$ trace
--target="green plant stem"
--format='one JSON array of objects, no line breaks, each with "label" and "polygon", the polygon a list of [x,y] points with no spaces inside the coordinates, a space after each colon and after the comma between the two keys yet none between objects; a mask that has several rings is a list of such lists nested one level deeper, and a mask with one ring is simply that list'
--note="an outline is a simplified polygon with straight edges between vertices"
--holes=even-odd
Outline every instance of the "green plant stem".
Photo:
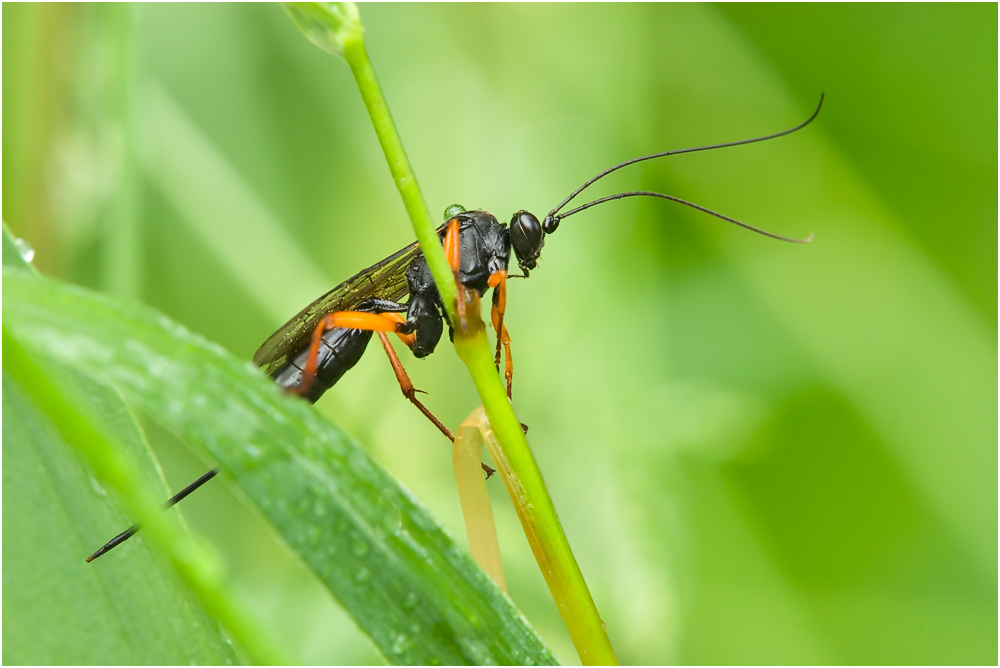
[{"label": "green plant stem", "polygon": [[142,519],[143,533],[169,560],[176,571],[198,597],[209,612],[224,625],[253,661],[258,664],[282,665],[288,662],[274,647],[258,625],[254,623],[232,599],[224,583],[220,565],[184,531],[176,521],[168,518],[132,471],[129,463],[121,454],[123,448],[113,443],[111,438],[70,400],[44,367],[35,362],[5,327],[2,332],[4,369],[31,397],[66,437],[86,458],[90,466],[104,483],[117,490],[131,515]]},{"label": "green plant stem", "polygon": [[450,316],[454,323],[454,305],[456,297],[456,288],[452,272],[439,241],[435,225],[423,197],[366,50],[361,30],[344,41],[344,57],[351,69],[389,166],[392,177],[401,196],[420,245]]},{"label": "green plant stem", "polygon": [[[464,331],[457,326],[454,340],[457,353],[469,369],[502,449],[510,463],[510,473],[515,480],[506,482],[509,490],[513,487],[523,490],[523,495],[511,500],[529,510],[522,517],[522,522],[543,573],[583,664],[615,664],[616,659],[605,629],[561,526],[539,470],[497,373],[476,301],[467,318],[468,326]],[[417,237],[452,323],[458,323],[455,312],[457,290],[453,273],[446,259],[432,219],[411,167],[364,45],[363,30],[358,19],[345,23],[340,15],[331,20],[332,29],[325,35],[325,48],[334,52],[339,49],[351,68],[389,166],[394,181],[402,197]],[[311,13],[317,6],[307,8]]]},{"label": "green plant stem", "polygon": [[583,664],[588,665],[612,665],[618,663],[605,628],[564,532],[540,471],[495,368],[491,350],[485,336],[485,327],[478,332],[464,335],[456,332],[455,347],[459,356],[467,366],[479,393],[505,460],[496,462],[540,568]]}]

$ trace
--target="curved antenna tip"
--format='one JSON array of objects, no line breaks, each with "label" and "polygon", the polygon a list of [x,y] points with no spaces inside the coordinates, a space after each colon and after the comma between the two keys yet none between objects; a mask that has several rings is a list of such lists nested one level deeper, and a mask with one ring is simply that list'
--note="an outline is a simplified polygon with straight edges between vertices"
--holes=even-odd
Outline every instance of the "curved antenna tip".
[{"label": "curved antenna tip", "polygon": [[807,125],[818,116],[823,106],[825,99],[825,92],[821,92],[820,97],[815,110],[808,121],[804,124]]},{"label": "curved antenna tip", "polygon": [[806,238],[799,238],[783,237],[775,235],[770,235],[769,233],[765,233],[765,236],[770,236],[779,240],[799,244],[810,244],[814,240],[815,234],[811,232]]},{"label": "curved antenna tip", "polygon": [[[749,139],[656,153],[636,158],[619,163],[601,172],[587,181],[575,190],[560,203],[549,212],[548,217],[556,220],[567,217],[569,213],[558,215],[565,206],[584,190],[599,180],[611,173],[630,165],[649,160],[674,155],[712,150],[756,143],[792,134],[804,128],[814,121],[820,112],[825,98],[825,92],[821,92],[820,98],[816,108],[805,121],[791,128],[768,135],[760,136]],[[584,206],[573,210],[574,213],[588,207]],[[601,199],[594,203],[598,203],[607,200]]]}]

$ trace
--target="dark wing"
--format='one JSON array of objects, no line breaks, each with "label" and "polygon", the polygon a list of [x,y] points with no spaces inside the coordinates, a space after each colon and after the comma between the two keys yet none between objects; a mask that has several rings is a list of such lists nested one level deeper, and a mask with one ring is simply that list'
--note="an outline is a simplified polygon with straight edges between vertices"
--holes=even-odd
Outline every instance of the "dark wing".
[{"label": "dark wing", "polygon": [[367,299],[376,298],[398,302],[408,294],[406,271],[412,261],[419,253],[418,245],[413,243],[387,258],[353,276],[320,297],[305,308],[270,336],[255,353],[252,363],[261,367],[269,375],[285,363],[288,357],[294,355],[307,346],[315,329],[323,317],[332,312],[353,310]]}]

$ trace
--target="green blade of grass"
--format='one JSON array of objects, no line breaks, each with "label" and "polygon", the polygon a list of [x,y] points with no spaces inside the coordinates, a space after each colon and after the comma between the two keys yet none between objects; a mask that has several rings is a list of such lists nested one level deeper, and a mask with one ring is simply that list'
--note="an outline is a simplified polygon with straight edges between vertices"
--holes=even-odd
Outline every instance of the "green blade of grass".
[{"label": "green blade of grass", "polygon": [[[129,409],[118,394],[68,367],[24,359],[24,350],[5,350],[3,377],[3,497],[5,511],[3,663],[21,664],[218,664],[240,662],[241,657],[175,568],[158,558],[143,540],[136,540],[131,554],[110,556],[99,569],[87,565],[82,558],[92,550],[97,539],[125,524],[124,514],[107,496],[73,446],[81,444],[67,436],[67,412],[73,412],[96,431],[117,444],[120,455],[134,470],[133,476],[151,496],[166,497],[166,488],[154,458]],[[30,249],[3,225],[3,266],[34,277]],[[58,393],[71,397],[73,411],[60,410],[51,402],[37,400],[40,375],[59,378]],[[35,391],[29,392],[7,369],[20,363]]]},{"label": "green blade of grass", "polygon": [[[4,596],[3,663],[24,665],[95,664],[224,664],[242,661],[228,640],[176,573],[155,556],[145,541],[138,541],[128,555],[114,555],[98,568],[84,563],[84,558],[111,530],[117,530],[124,517],[109,502],[58,426],[5,369],[3,373],[3,407]],[[146,445],[125,405],[114,392],[62,367],[56,371],[62,387],[78,399],[77,406],[112,433],[141,472],[140,478],[158,497],[166,494]]]},{"label": "green blade of grass", "polygon": [[7,268],[4,274],[4,325],[33,350],[112,383],[125,396],[219,464],[353,616],[390,662],[426,664],[502,663],[506,664],[551,663],[555,660],[513,605],[406,491],[358,447],[303,402],[282,396],[274,385],[246,363],[242,363],[145,307],[105,297]]},{"label": "green blade of grass", "polygon": [[[4,327],[3,331],[4,371],[33,401],[41,414],[48,418],[65,440],[84,456],[91,469],[116,490],[141,519],[146,534],[167,558],[174,570],[197,596],[208,612],[225,625],[255,663],[287,663],[274,649],[268,638],[236,602],[224,580],[217,560],[187,537],[174,521],[169,521],[159,512],[155,501],[142,478],[134,475],[134,470],[124,453],[125,449],[103,423],[91,397],[81,397],[64,383],[65,373],[54,375],[50,369],[36,361]],[[108,594],[114,599],[116,592]]]}]

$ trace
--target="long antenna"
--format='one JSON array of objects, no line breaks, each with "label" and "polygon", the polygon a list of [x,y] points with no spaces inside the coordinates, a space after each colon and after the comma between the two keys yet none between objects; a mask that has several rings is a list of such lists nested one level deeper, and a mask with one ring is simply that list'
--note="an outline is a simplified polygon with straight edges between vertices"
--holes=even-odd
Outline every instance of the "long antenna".
[{"label": "long antenna", "polygon": [[[211,469],[172,497],[163,505],[164,509],[169,508],[182,500],[214,477],[219,473],[218,469]],[[141,526],[139,523],[133,525],[115,537],[87,558],[85,562],[89,563],[108,552],[127,540],[140,530]]]},{"label": "long antenna", "polygon": [[[822,106],[825,94],[821,94],[819,102],[815,110],[807,120],[792,128],[776,133],[744,140],[662,152],[636,158],[620,163],[603,171],[586,182],[574,191],[548,214],[547,218],[557,221],[566,215],[558,216],[558,212],[585,189],[597,181],[611,173],[627,166],[640,162],[668,156],[710,150],[755,143],[781,137],[795,132],[809,125],[818,115]],[[658,194],[649,195],[663,197],[687,205],[741,226],[760,232],[769,236],[776,236],[730,219],[685,201]],[[623,193],[618,197],[633,196],[628,193]],[[585,206],[591,206],[603,200],[599,200]]]},{"label": "long antenna", "polygon": [[803,239],[785,237],[750,225],[692,202],[673,196],[655,192],[643,191],[633,191],[620,193],[601,198],[575,208],[568,212],[560,215],[559,219],[567,217],[576,213],[605,202],[629,197],[644,196],[660,198],[675,202],[692,208],[761,235],[782,241],[802,244],[811,242],[813,238],[812,234]]}]

